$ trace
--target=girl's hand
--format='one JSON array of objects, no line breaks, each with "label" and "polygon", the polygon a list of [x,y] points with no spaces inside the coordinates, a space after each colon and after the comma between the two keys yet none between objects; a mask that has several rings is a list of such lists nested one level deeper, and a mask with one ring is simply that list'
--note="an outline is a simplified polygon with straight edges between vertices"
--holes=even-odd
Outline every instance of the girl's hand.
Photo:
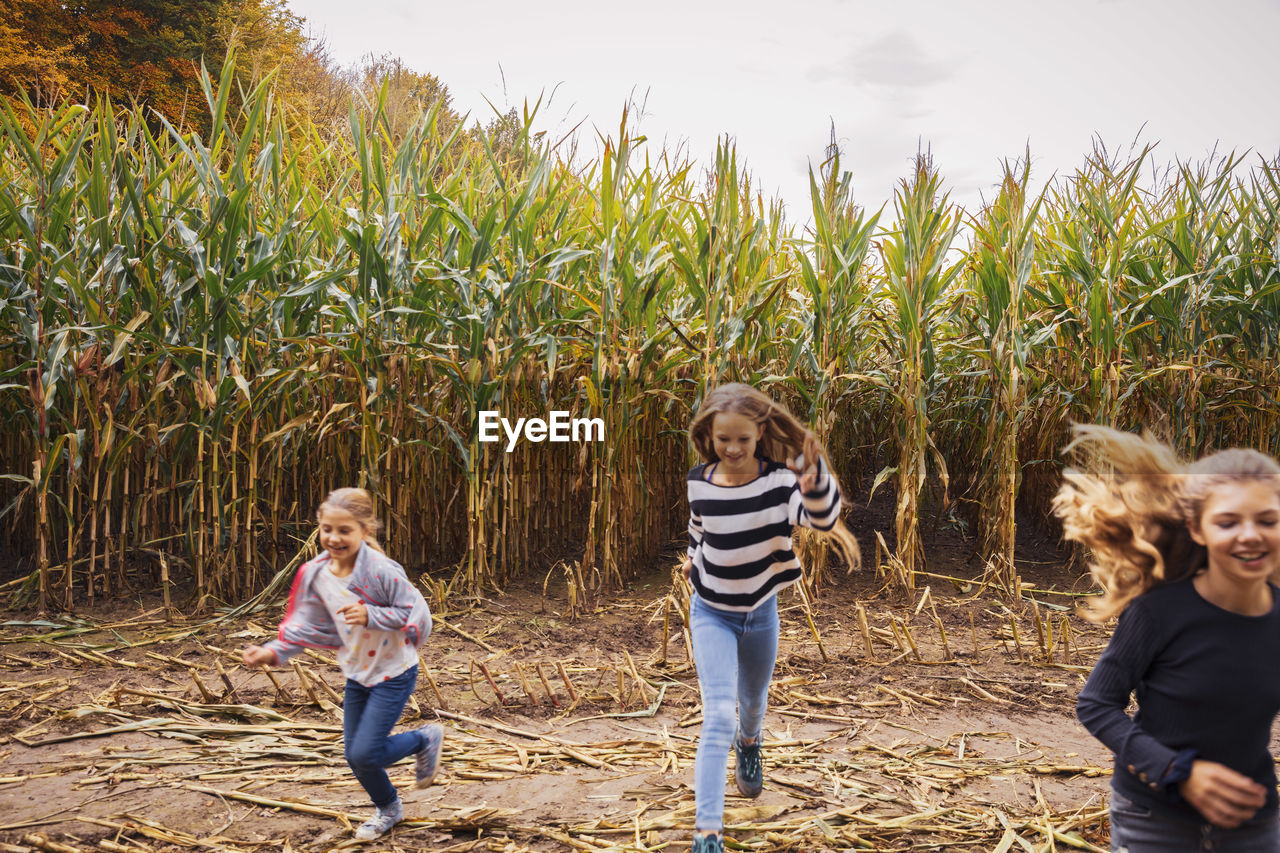
[{"label": "girl's hand", "polygon": [[[817,442],[812,433],[807,433],[804,443],[801,457],[787,461],[787,467],[796,474],[800,489],[802,493],[812,492],[816,487],[818,472],[818,462],[820,455]],[[800,467],[799,461],[802,457],[804,464],[804,469]]]},{"label": "girl's hand", "polygon": [[691,559],[686,556],[680,567],[680,570],[686,582],[689,582],[691,577],[692,563]]},{"label": "girl's hand", "polygon": [[367,626],[368,621],[367,609],[363,601],[346,605],[338,610],[337,612],[342,615],[347,625],[354,625]]},{"label": "girl's hand", "polygon": [[1264,787],[1250,778],[1219,763],[1197,759],[1193,763],[1190,777],[1178,785],[1180,793],[1192,805],[1213,825],[1229,829],[1237,827],[1250,818],[1265,804],[1266,794]]},{"label": "girl's hand", "polygon": [[262,666],[273,665],[277,663],[277,658],[274,652],[270,649],[256,645],[251,645],[242,650],[242,660],[245,666],[251,668]]}]

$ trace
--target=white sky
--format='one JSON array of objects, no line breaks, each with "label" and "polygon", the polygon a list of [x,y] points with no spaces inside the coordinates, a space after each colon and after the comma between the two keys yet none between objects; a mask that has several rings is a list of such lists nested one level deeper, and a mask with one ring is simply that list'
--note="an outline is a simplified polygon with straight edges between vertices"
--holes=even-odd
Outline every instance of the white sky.
[{"label": "white sky", "polygon": [[856,200],[872,210],[889,201],[920,143],[929,146],[953,199],[976,212],[978,199],[998,182],[1001,159],[1020,157],[1029,142],[1037,181],[1078,168],[1098,136],[1112,150],[1126,148],[1140,134],[1161,159],[1203,159],[1213,147],[1275,158],[1280,154],[1280,0],[792,0],[788,2],[672,0],[626,3],[607,0],[449,0],[287,0],[342,64],[368,53],[398,54],[412,69],[434,74],[449,88],[455,109],[487,122],[493,114],[485,98],[504,109],[545,97],[536,126],[555,139],[584,119],[579,152],[596,152],[596,131],[614,135],[628,100],[645,105],[636,129],[648,137],[650,153],[682,144],[700,165],[712,165],[718,136],[730,135],[759,188],[785,199],[792,222],[809,220],[807,165],[821,163],[833,120],[846,169],[853,173]]}]

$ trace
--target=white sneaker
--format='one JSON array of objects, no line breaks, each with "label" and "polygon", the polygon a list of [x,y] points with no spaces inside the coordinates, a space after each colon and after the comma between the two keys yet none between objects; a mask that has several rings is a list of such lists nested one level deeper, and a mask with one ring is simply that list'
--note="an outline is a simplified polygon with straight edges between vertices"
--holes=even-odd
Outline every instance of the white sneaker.
[{"label": "white sneaker", "polygon": [[429,786],[435,777],[438,769],[443,735],[443,728],[435,724],[429,724],[417,730],[423,738],[424,746],[415,756],[415,787],[422,788]]},{"label": "white sneaker", "polygon": [[385,809],[375,809],[375,815],[363,823],[354,831],[354,838],[363,841],[375,840],[388,832],[392,827],[403,819],[403,812],[401,800],[397,799],[393,804]]}]

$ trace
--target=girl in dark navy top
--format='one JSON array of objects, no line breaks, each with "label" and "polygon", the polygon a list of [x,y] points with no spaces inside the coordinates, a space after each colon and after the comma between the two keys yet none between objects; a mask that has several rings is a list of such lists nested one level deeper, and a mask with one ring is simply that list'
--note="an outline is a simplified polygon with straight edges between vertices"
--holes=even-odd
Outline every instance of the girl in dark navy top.
[{"label": "girl in dark navy top", "polygon": [[758,797],[764,783],[760,751],[762,723],[777,650],[779,629],[776,594],[801,578],[801,566],[791,546],[793,526],[803,526],[832,535],[853,567],[860,560],[856,541],[839,520],[841,494],[815,438],[787,410],[750,386],[734,383],[710,391],[690,425],[690,441],[705,462],[694,467],[687,478],[690,511],[688,556],[682,569],[693,585],[689,624],[702,701],[703,721],[695,765],[695,820],[694,853],[723,853],[722,829],[725,793],[725,762],[731,743],[736,754],[735,781],[744,797]]},{"label": "girl in dark navy top", "polygon": [[[1104,592],[1086,615],[1098,622],[1119,615],[1115,631],[1079,697],[1077,712],[1082,723],[1115,754],[1111,807],[1112,851],[1280,851],[1276,774],[1269,746],[1272,722],[1280,707],[1280,605],[1271,579],[1280,567],[1280,464],[1261,452],[1239,449],[1221,451],[1184,466],[1169,448],[1153,440],[1099,426],[1081,426],[1072,447],[1082,447],[1094,463],[1090,471],[1068,470],[1053,508],[1063,521],[1065,537],[1089,547],[1095,560],[1090,570]],[[1125,712],[1133,693],[1139,709],[1132,718]]]}]

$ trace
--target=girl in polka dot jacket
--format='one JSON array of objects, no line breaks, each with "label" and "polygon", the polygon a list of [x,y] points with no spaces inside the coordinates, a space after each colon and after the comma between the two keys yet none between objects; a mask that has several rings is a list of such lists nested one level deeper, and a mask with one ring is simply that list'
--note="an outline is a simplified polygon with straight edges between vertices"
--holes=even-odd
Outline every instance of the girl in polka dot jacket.
[{"label": "girl in polka dot jacket", "polygon": [[433,626],[427,603],[399,564],[385,555],[375,539],[377,524],[372,500],[365,490],[348,488],[333,491],[318,508],[319,539],[326,550],[298,569],[277,638],[261,646],[249,646],[241,654],[247,667],[283,663],[307,647],[334,649],[346,682],[344,701],[344,755],[352,771],[373,802],[376,814],[355,831],[356,838],[368,841],[383,835],[402,818],[402,803],[384,768],[409,755],[416,755],[416,783],[419,788],[430,784],[437,769],[443,732],[437,724],[394,735],[390,734],[416,684],[419,650]]}]

